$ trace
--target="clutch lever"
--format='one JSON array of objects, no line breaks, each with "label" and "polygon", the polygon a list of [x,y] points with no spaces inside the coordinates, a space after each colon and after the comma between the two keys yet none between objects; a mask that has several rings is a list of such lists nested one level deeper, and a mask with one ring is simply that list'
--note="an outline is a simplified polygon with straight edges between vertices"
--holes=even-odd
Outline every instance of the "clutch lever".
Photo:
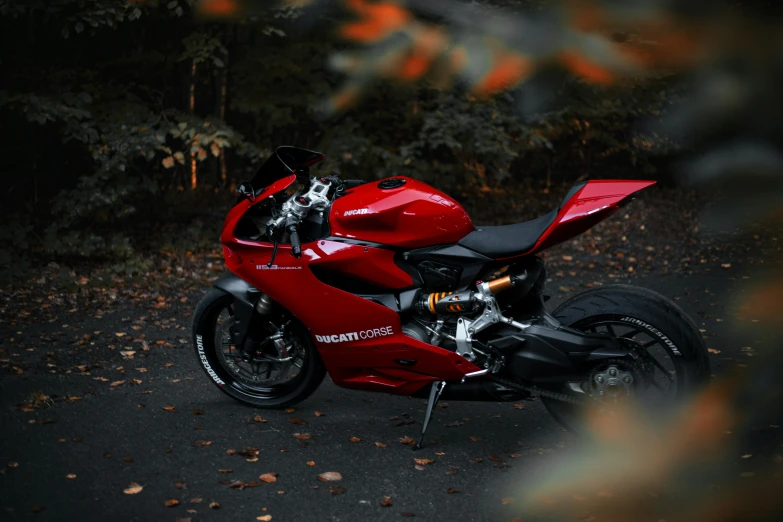
[{"label": "clutch lever", "polygon": [[277,255],[279,243],[277,236],[277,228],[273,222],[267,223],[266,232],[268,238],[272,239],[273,245],[273,252],[270,260],[267,265],[268,268],[271,268]]}]

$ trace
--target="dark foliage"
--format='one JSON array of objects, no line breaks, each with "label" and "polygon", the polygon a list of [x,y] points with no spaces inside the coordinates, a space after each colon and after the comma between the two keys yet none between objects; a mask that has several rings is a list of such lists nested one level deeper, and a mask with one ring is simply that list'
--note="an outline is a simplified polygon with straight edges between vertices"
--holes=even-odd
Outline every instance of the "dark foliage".
[{"label": "dark foliage", "polygon": [[[231,192],[278,143],[320,149],[328,155],[323,170],[351,177],[378,178],[399,173],[421,178],[466,200],[478,193],[495,194],[510,183],[553,183],[614,174],[637,178],[654,175],[653,154],[677,148],[669,141],[632,132],[631,122],[660,112],[672,97],[665,79],[652,77],[608,92],[555,70],[544,71],[516,90],[491,98],[478,99],[457,89],[441,90],[426,82],[405,87],[375,84],[357,107],[324,120],[318,110],[342,78],[327,68],[332,55],[346,46],[335,34],[331,12],[312,15],[306,31],[296,24],[303,12],[294,8],[266,8],[239,23],[205,22],[194,16],[195,1],[129,2],[122,0],[59,0],[38,3],[0,0],[0,31],[5,37],[0,105],[0,133],[7,152],[0,159],[6,184],[2,199],[4,225],[0,231],[0,270],[23,269],[31,259],[58,257],[127,259],[140,248],[151,245],[150,234],[166,230],[172,234],[159,242],[195,248],[217,238],[211,226],[198,241],[182,245],[195,216],[231,199]],[[550,92],[543,102],[538,98],[543,84]],[[208,218],[219,223],[219,213]]]}]

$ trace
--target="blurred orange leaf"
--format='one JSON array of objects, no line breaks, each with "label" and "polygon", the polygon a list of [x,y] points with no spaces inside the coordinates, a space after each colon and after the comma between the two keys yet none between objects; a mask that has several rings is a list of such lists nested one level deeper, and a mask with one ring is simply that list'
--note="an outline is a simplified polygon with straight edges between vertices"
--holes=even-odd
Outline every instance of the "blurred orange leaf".
[{"label": "blurred orange leaf", "polygon": [[376,42],[383,39],[393,32],[403,28],[412,18],[411,14],[402,7],[392,2],[378,3],[370,3],[365,0],[348,0],[347,5],[363,18],[357,22],[346,24],[341,29],[342,36],[352,40],[364,42]]}]

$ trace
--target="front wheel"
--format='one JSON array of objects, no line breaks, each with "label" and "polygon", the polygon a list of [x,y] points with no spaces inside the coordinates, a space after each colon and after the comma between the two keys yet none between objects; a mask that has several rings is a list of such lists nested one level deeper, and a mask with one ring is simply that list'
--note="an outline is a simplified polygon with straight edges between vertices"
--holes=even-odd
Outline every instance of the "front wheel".
[{"label": "front wheel", "polygon": [[295,404],[305,399],[319,386],[325,375],[325,368],[307,329],[298,320],[282,309],[264,316],[260,327],[265,331],[257,333],[259,338],[266,338],[260,350],[251,357],[242,354],[232,342],[231,330],[234,324],[234,297],[218,289],[211,289],[200,301],[194,314],[193,325],[193,341],[199,361],[209,377],[221,390],[236,400],[260,408],[284,408]]},{"label": "front wheel", "polygon": [[[584,292],[564,302],[551,314],[564,325],[590,333],[604,333],[623,340],[624,344],[633,348],[646,363],[648,377],[643,388],[638,392],[641,399],[650,403],[671,405],[677,403],[699,387],[708,382],[710,374],[707,348],[696,325],[673,301],[651,290],[627,285],[611,285]],[[585,430],[582,419],[584,413],[580,407],[551,398],[542,397],[542,401],[548,410],[559,423],[571,431],[582,434]]]}]

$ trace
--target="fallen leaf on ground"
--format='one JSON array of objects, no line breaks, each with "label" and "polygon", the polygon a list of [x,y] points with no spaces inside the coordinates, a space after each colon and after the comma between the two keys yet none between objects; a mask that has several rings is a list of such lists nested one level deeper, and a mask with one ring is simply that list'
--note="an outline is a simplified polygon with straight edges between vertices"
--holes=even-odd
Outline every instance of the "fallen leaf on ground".
[{"label": "fallen leaf on ground", "polygon": [[446,491],[447,494],[451,494],[458,493],[459,491],[458,489],[452,488],[448,488]]},{"label": "fallen leaf on ground", "polygon": [[385,496],[380,502],[381,505],[385,507],[389,507],[393,505],[393,503],[391,497],[387,496]]},{"label": "fallen leaf on ground", "polygon": [[483,462],[483,459],[481,458],[476,458],[471,460],[471,463],[477,464]]},{"label": "fallen leaf on ground", "polygon": [[507,497],[502,500],[502,504],[505,505],[509,505],[515,503],[516,501],[515,499],[511,497]]},{"label": "fallen leaf on ground", "polygon": [[232,469],[218,469],[219,473],[232,473]]},{"label": "fallen leaf on ground", "polygon": [[334,486],[330,487],[330,493],[334,495],[342,495],[345,491],[344,487],[338,486]]},{"label": "fallen leaf on ground", "polygon": [[164,406],[163,409],[168,412],[172,412],[176,411],[176,407],[172,405],[168,405],[170,406]]},{"label": "fallen leaf on ground", "polygon": [[242,490],[249,487],[257,487],[261,485],[261,482],[245,482],[240,480],[236,480],[229,483],[229,487],[235,489]]},{"label": "fallen leaf on ground", "polygon": [[425,471],[428,469],[424,466],[419,464],[415,464],[414,467],[416,470],[421,471]]},{"label": "fallen leaf on ground", "polygon": [[416,443],[415,439],[407,436],[402,438],[401,437],[400,442],[403,444],[408,445],[412,445]]},{"label": "fallen leaf on ground", "polygon": [[357,443],[361,441],[361,438],[357,437],[351,437],[349,440],[350,442]]},{"label": "fallen leaf on ground", "polygon": [[315,462],[313,461],[309,461],[305,464],[308,466],[315,466]]},{"label": "fallen leaf on ground", "polygon": [[515,409],[524,409],[524,404],[522,403],[516,403],[513,405]]},{"label": "fallen leaf on ground", "polygon": [[184,480],[179,480],[174,482],[174,487],[178,489],[186,489],[186,484]]},{"label": "fallen leaf on ground", "polygon": [[414,517],[415,515],[415,513],[411,512],[401,512],[400,515],[404,517]]},{"label": "fallen leaf on ground", "polygon": [[317,476],[319,481],[325,481],[323,482],[334,481],[338,481],[343,479],[342,475],[338,472],[325,472]]},{"label": "fallen leaf on ground", "polygon": [[212,441],[206,440],[200,440],[198,441],[194,441],[192,444],[193,447],[200,447],[207,446],[212,444]]},{"label": "fallen leaf on ground", "polygon": [[129,456],[123,458],[123,461],[127,463],[131,463],[134,462],[134,458]]},{"label": "fallen leaf on ground", "polygon": [[277,479],[278,473],[266,473],[259,476],[259,479],[264,482],[268,483],[272,483],[277,481]]},{"label": "fallen leaf on ground", "polygon": [[469,438],[472,442],[476,442],[484,440],[482,436],[470,436]]},{"label": "fallen leaf on ground", "polygon": [[71,474],[67,474],[66,477],[68,479],[75,479],[77,475],[72,473]]},{"label": "fallen leaf on ground", "polygon": [[284,411],[287,413],[292,413],[296,410],[293,408],[288,408]]},{"label": "fallen leaf on ground", "polygon": [[312,438],[311,434],[307,433],[295,433],[294,432],[293,437],[300,440],[308,440]]},{"label": "fallen leaf on ground", "polygon": [[289,422],[296,425],[306,425],[307,423],[308,422],[304,420],[299,418],[288,418]]},{"label": "fallen leaf on ground", "polygon": [[210,508],[214,509],[218,509],[222,506],[217,502],[212,501],[209,505]]},{"label": "fallen leaf on ground", "polygon": [[121,385],[125,383],[127,381],[123,380],[117,380],[119,381],[115,381],[110,384],[110,387],[116,387]]},{"label": "fallen leaf on ground", "polygon": [[133,495],[138,493],[142,491],[144,487],[137,483],[133,482],[131,482],[128,488],[124,489],[124,493],[128,495]]},{"label": "fallen leaf on ground", "polygon": [[195,415],[202,415],[206,412],[203,410],[197,409],[193,409],[195,410],[192,410],[192,414]]},{"label": "fallen leaf on ground", "polygon": [[445,474],[451,475],[455,474],[459,472],[459,469],[457,468],[451,468],[445,472],[447,473]]},{"label": "fallen leaf on ground", "polygon": [[166,499],[164,503],[166,507],[173,507],[178,505],[179,504],[179,500],[175,499]]},{"label": "fallen leaf on ground", "polygon": [[197,504],[202,502],[203,500],[203,499],[199,497],[194,497],[196,498],[192,498],[190,501],[191,504]]},{"label": "fallen leaf on ground", "polygon": [[379,448],[384,448],[388,447],[388,444],[381,442],[375,442],[375,445]]},{"label": "fallen leaf on ground", "polygon": [[413,459],[417,464],[424,465],[432,464],[435,462],[434,459],[424,458],[415,458]]},{"label": "fallen leaf on ground", "polygon": [[270,521],[272,518],[272,516],[268,514],[266,515],[256,517],[256,520],[264,522]]},{"label": "fallen leaf on ground", "polygon": [[317,417],[321,417],[325,415],[325,414],[317,410],[315,412],[315,416]]},{"label": "fallen leaf on ground", "polygon": [[268,421],[259,415],[257,415],[253,417],[253,421],[261,423],[265,423]]}]

